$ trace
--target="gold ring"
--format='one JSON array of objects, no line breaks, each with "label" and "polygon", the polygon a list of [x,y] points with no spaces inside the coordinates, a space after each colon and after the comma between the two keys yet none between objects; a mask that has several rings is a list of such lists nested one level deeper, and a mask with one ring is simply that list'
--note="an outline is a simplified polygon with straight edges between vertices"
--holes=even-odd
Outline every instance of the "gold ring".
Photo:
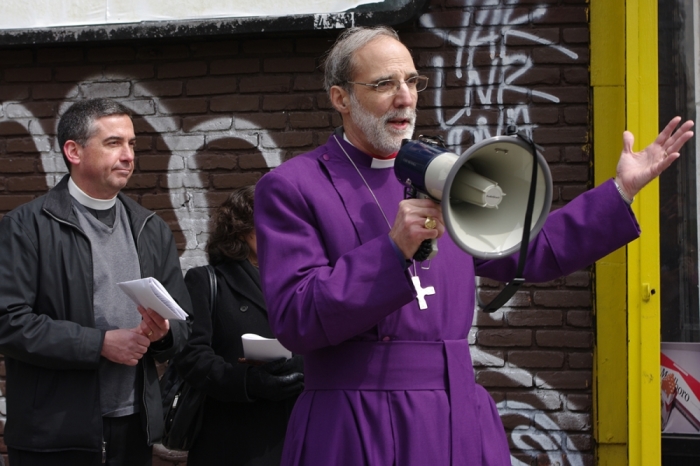
[{"label": "gold ring", "polygon": [[153,333],[153,331],[150,331],[147,335],[147,337],[150,337]]},{"label": "gold ring", "polygon": [[435,219],[431,217],[427,217],[425,220],[424,225],[425,228],[431,230],[436,228],[437,224],[436,220]]},{"label": "gold ring", "polygon": [[668,157],[668,154],[666,150],[664,150],[663,155],[664,155],[664,159]]}]

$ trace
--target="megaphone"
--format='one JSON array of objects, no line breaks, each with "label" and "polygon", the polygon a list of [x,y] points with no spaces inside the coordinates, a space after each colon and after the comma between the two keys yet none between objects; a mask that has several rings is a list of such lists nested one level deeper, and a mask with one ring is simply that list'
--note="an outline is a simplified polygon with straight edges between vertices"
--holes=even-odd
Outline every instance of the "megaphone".
[{"label": "megaphone", "polygon": [[[522,133],[518,133],[488,138],[472,146],[460,156],[450,151],[439,140],[421,137],[417,140],[404,140],[395,160],[394,168],[396,177],[405,187],[407,197],[427,197],[442,203],[443,218],[449,235],[459,247],[474,257],[482,259],[494,259],[508,256],[520,250],[521,254],[514,289],[523,281],[521,277],[527,252],[527,244],[542,228],[550,211],[553,191],[551,173],[543,156],[538,152],[534,143]],[[438,251],[434,240],[424,244],[414,258],[419,261],[432,258]]]}]

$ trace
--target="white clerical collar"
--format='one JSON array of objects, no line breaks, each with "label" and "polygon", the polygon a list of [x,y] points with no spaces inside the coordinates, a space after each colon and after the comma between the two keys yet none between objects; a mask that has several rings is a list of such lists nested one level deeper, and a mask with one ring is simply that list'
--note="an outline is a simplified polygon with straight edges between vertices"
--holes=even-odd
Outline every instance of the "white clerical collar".
[{"label": "white clerical collar", "polygon": [[116,195],[114,198],[106,200],[98,199],[92,197],[88,195],[78,187],[72,179],[71,176],[68,181],[68,189],[71,196],[77,200],[82,205],[89,208],[97,210],[107,210],[113,207],[116,202]]},{"label": "white clerical collar", "polygon": [[[382,169],[394,167],[395,157],[388,159],[381,159],[372,157],[371,168],[376,169]],[[356,148],[348,139],[345,132],[343,132],[343,137],[345,141],[351,145]]]}]

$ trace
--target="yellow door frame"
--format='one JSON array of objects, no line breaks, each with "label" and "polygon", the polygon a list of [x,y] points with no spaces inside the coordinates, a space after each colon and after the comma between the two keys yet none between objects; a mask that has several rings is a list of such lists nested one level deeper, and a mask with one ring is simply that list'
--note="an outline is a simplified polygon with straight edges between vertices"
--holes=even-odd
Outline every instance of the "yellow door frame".
[{"label": "yellow door frame", "polygon": [[[594,434],[597,444],[597,465],[659,465],[661,460],[659,360],[660,356],[660,310],[659,205],[658,184],[655,180],[636,196],[633,208],[643,233],[639,240],[597,262],[595,282],[596,342],[594,353]],[[591,83],[593,94],[593,130],[594,176],[596,186],[614,175],[620,149],[622,132],[628,128],[635,136],[634,150],[639,150],[649,144],[658,134],[658,67],[657,0],[590,0],[591,42]]]}]

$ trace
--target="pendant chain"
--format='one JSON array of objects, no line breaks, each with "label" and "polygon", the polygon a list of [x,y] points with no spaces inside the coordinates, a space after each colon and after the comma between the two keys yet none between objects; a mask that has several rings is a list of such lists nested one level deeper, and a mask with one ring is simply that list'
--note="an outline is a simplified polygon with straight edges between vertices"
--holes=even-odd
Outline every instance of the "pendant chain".
[{"label": "pendant chain", "polygon": [[[364,177],[359,169],[355,163],[346,151],[338,139],[336,135],[333,135],[338,145],[347,158],[353,166],[364,183],[374,200],[385,220],[388,226],[389,230],[391,230],[391,224],[388,219],[384,211],[375,194]],[[413,272],[412,274],[409,267],[409,273],[412,276],[417,276],[417,272],[415,262],[412,263],[413,268]]]}]

